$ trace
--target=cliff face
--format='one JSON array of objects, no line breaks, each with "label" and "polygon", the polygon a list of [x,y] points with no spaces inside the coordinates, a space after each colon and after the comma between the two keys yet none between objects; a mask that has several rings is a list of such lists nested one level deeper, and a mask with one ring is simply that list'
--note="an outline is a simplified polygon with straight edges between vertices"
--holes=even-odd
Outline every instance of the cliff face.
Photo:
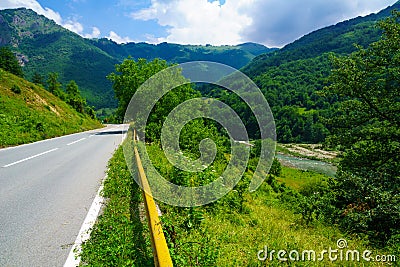
[{"label": "cliff face", "polygon": [[14,47],[18,47],[24,40],[29,39],[33,39],[36,35],[41,34],[48,34],[54,32],[61,31],[65,31],[61,26],[57,25],[54,21],[50,20],[43,16],[38,14],[31,10],[23,8],[18,9],[14,9],[6,10],[1,11],[0,18],[0,45],[10,45]]}]

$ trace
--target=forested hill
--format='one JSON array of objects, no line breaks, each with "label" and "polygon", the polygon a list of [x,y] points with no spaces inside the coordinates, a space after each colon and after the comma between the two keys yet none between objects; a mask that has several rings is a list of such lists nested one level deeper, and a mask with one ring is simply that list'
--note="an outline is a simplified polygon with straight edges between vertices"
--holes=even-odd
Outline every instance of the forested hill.
[{"label": "forested hill", "polygon": [[256,56],[273,50],[261,45],[249,43],[236,46],[195,46],[164,43],[156,45],[141,43],[118,44],[107,39],[93,40],[86,39],[58,25],[53,21],[24,8],[18,9],[0,10],[0,46],[11,46],[24,66],[25,77],[29,80],[36,71],[44,77],[51,72],[59,73],[60,81],[65,84],[72,80],[76,82],[90,105],[94,105],[97,108],[116,106],[116,100],[114,96],[111,84],[105,77],[115,69],[115,64],[119,63],[126,57],[153,59],[158,57],[174,63],[178,63],[195,60],[208,60],[227,64],[236,68],[240,68],[247,64]]},{"label": "forested hill", "polygon": [[48,73],[55,72],[59,74],[60,83],[66,84],[71,80],[76,81],[84,96],[88,100],[89,104],[99,107],[115,103],[111,83],[105,78],[114,68],[118,61],[100,49],[92,45],[88,41],[76,34],[63,28],[45,17],[37,14],[31,10],[23,9],[17,9],[13,10],[0,10],[0,46],[10,46],[17,55],[20,61],[23,65],[23,69],[26,79],[31,80],[35,72],[39,73],[46,80]]},{"label": "forested hill", "polygon": [[287,45],[281,49],[269,54],[264,54],[257,57],[248,65],[243,69],[245,73],[252,77],[262,74],[271,66],[278,66],[285,63],[298,60],[316,57],[328,52],[332,52],[340,54],[348,54],[356,50],[354,44],[366,47],[371,43],[377,41],[381,33],[376,26],[376,22],[390,16],[393,9],[400,10],[400,0],[397,3],[375,14],[371,14],[364,17],[359,17],[338,23],[337,24],[314,31]]},{"label": "forested hill", "polygon": [[[321,29],[311,33],[275,52],[258,56],[242,70],[258,85],[266,97],[273,111],[276,122],[277,135],[280,142],[322,142],[332,129],[326,122],[334,116],[338,99],[334,96],[326,97],[321,94],[322,89],[329,84],[329,77],[332,67],[330,57],[330,53],[337,55],[346,55],[356,50],[355,44],[365,47],[379,39],[381,32],[377,26],[377,22],[390,16],[393,9],[400,10],[400,1],[396,4],[378,13],[345,21],[332,26]],[[236,99],[228,99],[228,103],[234,103]]]},{"label": "forested hill", "polygon": [[206,61],[212,61],[222,63],[239,69],[247,64],[256,56],[274,51],[275,49],[268,48],[260,44],[250,43],[246,43],[235,46],[216,46],[208,45],[204,46],[200,45],[184,45],[169,43],[161,43],[156,45],[145,43],[136,43],[118,44],[106,38],[89,40],[94,45],[120,61],[130,56],[135,59],[144,58],[150,60],[157,58],[163,59],[169,62],[180,63],[197,60]]}]

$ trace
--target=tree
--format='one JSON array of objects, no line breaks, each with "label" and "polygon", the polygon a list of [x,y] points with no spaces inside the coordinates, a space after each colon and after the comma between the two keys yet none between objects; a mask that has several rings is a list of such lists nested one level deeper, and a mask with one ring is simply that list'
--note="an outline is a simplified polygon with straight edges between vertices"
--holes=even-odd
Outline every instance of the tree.
[{"label": "tree", "polygon": [[170,65],[164,60],[156,59],[150,62],[145,59],[140,59],[136,61],[130,58],[123,60],[123,63],[116,65],[116,72],[111,73],[107,78],[113,82],[113,87],[115,95],[118,100],[118,108],[116,112],[117,120],[122,123],[125,113],[125,112],[132,97],[138,88],[148,79],[153,75],[166,68]]},{"label": "tree", "polygon": [[36,71],[33,75],[32,80],[32,82],[39,85],[44,85],[42,86],[46,85],[44,83],[43,76],[37,72]]},{"label": "tree", "polygon": [[62,85],[61,84],[58,80],[59,75],[57,74],[59,73],[52,72],[54,73],[49,73],[48,76],[47,83],[48,87],[47,87],[49,92],[50,92],[56,96],[63,100],[65,100],[65,95],[61,88]]},{"label": "tree", "polygon": [[383,32],[382,38],[365,49],[359,47],[357,51],[346,57],[333,57],[334,70],[331,75],[332,84],[326,88],[327,93],[339,95],[346,100],[339,105],[339,109],[331,121],[335,135],[330,138],[330,142],[341,145],[345,150],[344,157],[340,164],[338,174],[331,187],[334,196],[333,203],[338,209],[338,222],[349,231],[363,233],[370,237],[371,241],[380,244],[394,243],[398,244],[400,233],[399,227],[400,223],[400,86],[400,12],[394,12],[392,17],[380,22],[379,25]]},{"label": "tree", "polygon": [[23,77],[23,73],[22,68],[18,61],[16,57],[9,47],[1,47],[0,50],[0,68],[4,69],[4,70],[9,72],[20,77]]},{"label": "tree", "polygon": [[75,81],[71,80],[67,85],[66,87],[66,91],[67,95],[66,98],[66,102],[76,110],[81,113],[85,113],[86,100],[82,97],[78,86]]}]

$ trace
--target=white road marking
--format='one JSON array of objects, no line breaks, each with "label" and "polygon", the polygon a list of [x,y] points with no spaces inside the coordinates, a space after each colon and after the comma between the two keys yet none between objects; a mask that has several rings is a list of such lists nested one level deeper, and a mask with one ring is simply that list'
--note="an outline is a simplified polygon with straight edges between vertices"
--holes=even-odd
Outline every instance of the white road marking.
[{"label": "white road marking", "polygon": [[99,213],[101,209],[104,199],[100,194],[103,188],[103,183],[106,178],[105,177],[97,193],[95,198],[92,203],[88,213],[82,225],[78,235],[70,251],[66,261],[64,264],[64,267],[74,267],[79,266],[81,260],[80,255],[82,249],[81,245],[90,238],[91,231],[97,219]]},{"label": "white road marking", "polygon": [[72,145],[81,141],[85,140],[87,138],[81,138],[81,139],[74,141],[66,145],[68,146]]},{"label": "white road marking", "polygon": [[[104,198],[100,195],[102,190],[104,186],[104,182],[107,178],[107,174],[102,181],[100,187],[97,192],[96,196],[92,203],[90,208],[83,223],[76,239],[70,251],[66,261],[63,267],[76,267],[80,265],[81,258],[80,255],[82,249],[81,245],[90,238],[91,231],[96,221],[104,201]],[[118,144],[120,145],[123,143],[124,139]],[[123,136],[126,137],[126,134]]]},{"label": "white road marking", "polygon": [[[70,134],[57,137],[49,138],[51,139],[46,139],[30,143],[14,146],[3,148],[0,149],[0,151],[10,150],[33,145],[47,142],[55,140],[62,139],[66,137],[70,137],[75,135],[79,135],[83,133],[89,133],[94,132],[100,129],[93,129],[85,132],[79,132]],[[106,127],[102,127],[104,128]]]},{"label": "white road marking", "polygon": [[3,166],[3,168],[6,168],[23,162],[37,157],[41,156],[45,154],[50,153],[59,149],[60,148],[55,148],[50,150],[31,156],[27,158],[22,159],[18,161],[8,164]]}]

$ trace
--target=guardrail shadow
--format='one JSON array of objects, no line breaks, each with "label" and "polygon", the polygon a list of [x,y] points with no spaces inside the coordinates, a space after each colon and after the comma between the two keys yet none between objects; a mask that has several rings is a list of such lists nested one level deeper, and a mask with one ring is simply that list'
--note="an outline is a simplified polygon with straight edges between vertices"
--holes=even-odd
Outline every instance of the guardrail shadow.
[{"label": "guardrail shadow", "polygon": [[101,135],[99,136],[106,135],[119,135],[126,134],[127,132],[127,130],[115,130],[113,131],[107,131],[95,133],[95,135]]},{"label": "guardrail shadow", "polygon": [[[131,187],[130,217],[134,234],[133,239],[134,245],[136,248],[136,252],[133,258],[134,262],[134,266],[138,266],[149,267],[154,266],[150,237],[149,231],[143,225],[143,220],[145,220],[145,213],[143,205],[143,200],[141,196],[142,194],[141,190],[137,184],[133,180]],[[137,176],[137,173],[133,174]]]}]

